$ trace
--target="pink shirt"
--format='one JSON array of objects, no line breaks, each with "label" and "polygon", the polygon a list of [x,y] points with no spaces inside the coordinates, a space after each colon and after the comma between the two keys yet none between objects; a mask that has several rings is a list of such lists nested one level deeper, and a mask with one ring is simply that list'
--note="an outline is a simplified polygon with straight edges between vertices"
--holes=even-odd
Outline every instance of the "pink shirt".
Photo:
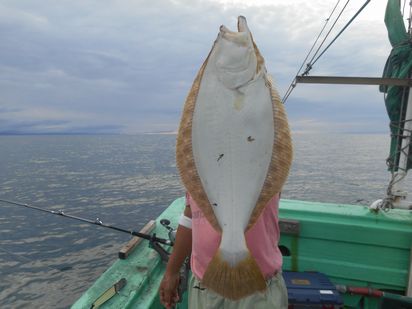
[{"label": "pink shirt", "polygon": [[[253,227],[245,235],[247,245],[265,278],[270,278],[276,274],[282,267],[282,256],[278,246],[280,234],[278,222],[279,194],[276,194],[269,202]],[[197,278],[201,280],[209,263],[219,247],[221,236],[218,232],[214,230],[190,195],[186,193],[186,204],[191,206],[192,220],[192,244],[191,267],[193,273]]]}]

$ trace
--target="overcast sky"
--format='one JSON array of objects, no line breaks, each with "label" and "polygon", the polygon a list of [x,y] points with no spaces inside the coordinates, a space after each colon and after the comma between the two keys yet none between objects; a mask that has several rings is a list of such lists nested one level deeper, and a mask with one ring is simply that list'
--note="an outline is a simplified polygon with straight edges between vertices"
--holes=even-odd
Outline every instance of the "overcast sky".
[{"label": "overcast sky", "polygon": [[[273,0],[269,1],[179,0],[116,1],[102,0],[88,1],[38,0],[0,0],[0,133],[58,133],[62,132],[129,133],[173,131],[177,129],[185,98],[198,70],[211,48],[221,23],[234,30],[238,14],[246,17],[254,38],[266,61],[267,69],[277,82],[279,93],[284,94],[336,2],[328,0]],[[348,86],[298,85],[286,103],[292,129],[296,132],[328,131],[333,132],[388,132],[388,123],[382,95],[376,86]],[[390,48],[383,20],[386,0],[373,0],[331,48],[316,64],[310,75],[359,76],[380,77]],[[366,0],[352,0],[331,35],[331,39],[363,4]]]}]

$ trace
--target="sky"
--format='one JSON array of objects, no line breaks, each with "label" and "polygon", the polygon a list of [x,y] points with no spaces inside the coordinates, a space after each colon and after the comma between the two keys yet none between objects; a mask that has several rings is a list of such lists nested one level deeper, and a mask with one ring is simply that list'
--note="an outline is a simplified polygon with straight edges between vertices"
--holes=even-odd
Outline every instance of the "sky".
[{"label": "sky", "polygon": [[[246,16],[255,41],[265,59],[267,70],[275,79],[279,93],[283,96],[336,3],[329,0],[264,0],[260,1],[198,0],[80,0],[0,0],[0,134],[93,133],[134,134],[148,132],[173,132],[177,130],[184,101],[196,74],[211,48],[222,24],[235,31],[238,15]],[[298,84],[285,104],[292,130],[298,132],[388,133],[388,121],[383,99],[376,86],[339,86]],[[391,50],[383,20],[386,0],[373,0],[314,66],[310,75],[355,76],[380,77],[387,57]],[[351,0],[326,42],[330,41],[363,4],[366,0]],[[344,0],[337,8],[343,8]],[[328,25],[335,19],[335,13]]]}]

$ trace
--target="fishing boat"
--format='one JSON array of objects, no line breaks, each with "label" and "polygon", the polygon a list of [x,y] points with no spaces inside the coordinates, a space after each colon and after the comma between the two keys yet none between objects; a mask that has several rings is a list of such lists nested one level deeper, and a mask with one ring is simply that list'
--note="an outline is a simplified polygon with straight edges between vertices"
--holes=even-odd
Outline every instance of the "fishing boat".
[{"label": "fishing boat", "polygon": [[[388,0],[385,20],[393,49],[386,65],[383,78],[341,77],[308,76],[308,70],[295,78],[294,83],[323,83],[380,85],[380,90],[386,93],[385,100],[390,118],[392,138],[389,161],[389,169],[392,175],[387,192],[383,197],[369,206],[338,204],[282,199],[280,203],[280,223],[281,237],[279,245],[283,256],[283,272],[318,272],[326,275],[340,293],[345,308],[412,308],[412,204],[401,185],[412,165],[411,133],[412,129],[412,94],[408,91],[412,84],[410,76],[412,64],[411,31],[406,31],[400,9],[400,0]],[[180,196],[155,221],[149,222],[142,232],[154,235],[153,240],[145,241],[134,239],[119,252],[119,257],[73,305],[71,309],[90,308],[162,308],[158,294],[158,289],[164,272],[168,254],[171,250],[171,246],[164,246],[155,241],[155,237],[173,240],[173,231],[177,226],[178,219],[184,208],[185,198]],[[182,297],[176,308],[187,308],[187,293],[182,279]],[[185,266],[182,270],[182,278],[187,278],[189,270]],[[328,290],[319,293],[330,294]],[[338,308],[333,306],[326,308]]]}]

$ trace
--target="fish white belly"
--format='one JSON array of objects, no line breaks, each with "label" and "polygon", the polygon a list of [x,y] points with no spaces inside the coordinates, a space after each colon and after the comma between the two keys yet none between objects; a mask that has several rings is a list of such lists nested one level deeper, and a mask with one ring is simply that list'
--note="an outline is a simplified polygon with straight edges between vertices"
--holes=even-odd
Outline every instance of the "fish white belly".
[{"label": "fish white belly", "polygon": [[[263,186],[271,161],[274,136],[273,109],[270,93],[261,74],[256,79],[237,90],[228,89],[220,82],[214,65],[209,63],[205,70],[202,80],[193,117],[192,132],[192,142],[194,158],[198,174],[223,232],[222,241],[220,248],[223,258],[233,266],[245,257],[247,250],[244,238],[244,233]],[[213,54],[209,61],[213,62]]]}]

